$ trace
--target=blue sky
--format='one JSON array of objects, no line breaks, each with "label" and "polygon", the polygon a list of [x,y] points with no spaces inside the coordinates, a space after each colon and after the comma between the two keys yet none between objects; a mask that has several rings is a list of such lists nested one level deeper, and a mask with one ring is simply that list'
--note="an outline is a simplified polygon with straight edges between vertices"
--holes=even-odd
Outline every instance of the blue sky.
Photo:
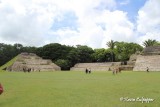
[{"label": "blue sky", "polygon": [[70,12],[72,11],[68,12],[67,12],[63,14],[62,19],[58,20],[59,19],[56,19],[52,27],[51,26],[51,30],[54,30],[52,31],[60,29],[69,28],[72,30],[77,30],[78,25],[77,22],[77,18],[75,14],[73,13],[75,12]]},{"label": "blue sky", "polygon": [[112,40],[116,41],[135,42],[140,44],[144,41],[148,39],[155,39],[160,42],[160,18],[159,20],[160,14],[160,0],[66,0],[13,0],[0,0],[0,42],[9,44],[20,43],[26,46],[42,46],[49,43],[59,43],[72,46],[81,45],[87,45],[93,48],[106,48],[106,42]]},{"label": "blue sky", "polygon": [[127,14],[130,20],[134,22],[136,21],[136,18],[138,14],[139,9],[144,6],[144,5],[147,0],[116,0],[118,5],[117,8],[119,10],[127,12]]}]

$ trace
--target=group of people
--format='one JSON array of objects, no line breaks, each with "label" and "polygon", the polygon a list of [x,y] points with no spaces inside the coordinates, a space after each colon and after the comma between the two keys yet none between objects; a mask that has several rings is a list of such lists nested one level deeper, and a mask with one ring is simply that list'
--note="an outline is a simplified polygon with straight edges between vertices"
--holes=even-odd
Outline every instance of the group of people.
[{"label": "group of people", "polygon": [[121,70],[123,70],[119,67],[115,68],[113,68],[112,71],[113,75],[118,74],[116,73],[121,73]]},{"label": "group of people", "polygon": [[32,69],[30,68],[23,68],[23,72],[31,72]]},{"label": "group of people", "polygon": [[[109,67],[109,70],[112,70],[113,75],[114,74],[121,73],[121,70],[123,70],[119,67],[111,69]],[[85,71],[86,74],[90,74],[91,72],[91,68],[87,69],[89,68],[86,68]]]},{"label": "group of people", "polygon": [[91,72],[91,68],[87,69],[87,67],[85,71],[86,74],[90,74]]},{"label": "group of people", "polygon": [[[23,68],[23,72],[27,72],[30,73],[32,71],[37,71],[33,68],[29,68],[25,67]],[[37,70],[40,72],[40,69]]]}]

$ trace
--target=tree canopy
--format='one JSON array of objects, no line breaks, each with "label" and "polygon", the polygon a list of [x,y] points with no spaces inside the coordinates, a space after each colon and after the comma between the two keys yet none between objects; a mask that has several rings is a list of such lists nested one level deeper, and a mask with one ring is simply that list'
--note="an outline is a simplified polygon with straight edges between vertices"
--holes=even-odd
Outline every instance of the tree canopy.
[{"label": "tree canopy", "polygon": [[113,50],[116,44],[116,41],[115,43],[112,39],[111,41],[108,41],[106,45],[111,49],[111,61],[113,62],[115,59],[115,55]]},{"label": "tree canopy", "polygon": [[143,43],[143,46],[147,47],[152,46],[158,45],[158,41],[150,39],[147,39],[149,40],[145,40]]}]

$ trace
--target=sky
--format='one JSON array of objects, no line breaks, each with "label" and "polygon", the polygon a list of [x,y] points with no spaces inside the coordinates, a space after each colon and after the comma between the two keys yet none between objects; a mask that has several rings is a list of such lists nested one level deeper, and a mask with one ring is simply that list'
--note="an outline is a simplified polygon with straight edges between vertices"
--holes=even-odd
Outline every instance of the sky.
[{"label": "sky", "polygon": [[72,46],[81,45],[86,45],[93,48],[106,48],[106,43],[111,40],[117,41],[122,42],[120,41],[129,42],[133,42],[141,44],[146,40],[150,39],[154,39],[160,42],[160,0],[0,0],[0,43],[12,44],[19,43],[25,46],[34,46],[38,47],[43,46],[50,43],[58,43]]}]

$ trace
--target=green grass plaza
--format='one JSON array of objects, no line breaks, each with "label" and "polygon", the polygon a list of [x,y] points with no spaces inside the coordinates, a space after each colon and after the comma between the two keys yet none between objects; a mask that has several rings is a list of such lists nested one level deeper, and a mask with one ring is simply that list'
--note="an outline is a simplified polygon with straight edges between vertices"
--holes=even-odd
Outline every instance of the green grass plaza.
[{"label": "green grass plaza", "polygon": [[112,72],[107,71],[105,72],[94,72],[94,71],[90,74],[85,74],[85,72],[68,71],[54,72],[33,72],[29,73],[19,72],[8,72],[0,71],[0,80],[4,88],[4,93],[0,95],[0,107],[160,107],[160,99],[159,95],[160,91],[160,84],[159,86],[160,81],[159,76],[160,78],[160,72],[141,72],[125,71],[116,75],[113,75]]}]

